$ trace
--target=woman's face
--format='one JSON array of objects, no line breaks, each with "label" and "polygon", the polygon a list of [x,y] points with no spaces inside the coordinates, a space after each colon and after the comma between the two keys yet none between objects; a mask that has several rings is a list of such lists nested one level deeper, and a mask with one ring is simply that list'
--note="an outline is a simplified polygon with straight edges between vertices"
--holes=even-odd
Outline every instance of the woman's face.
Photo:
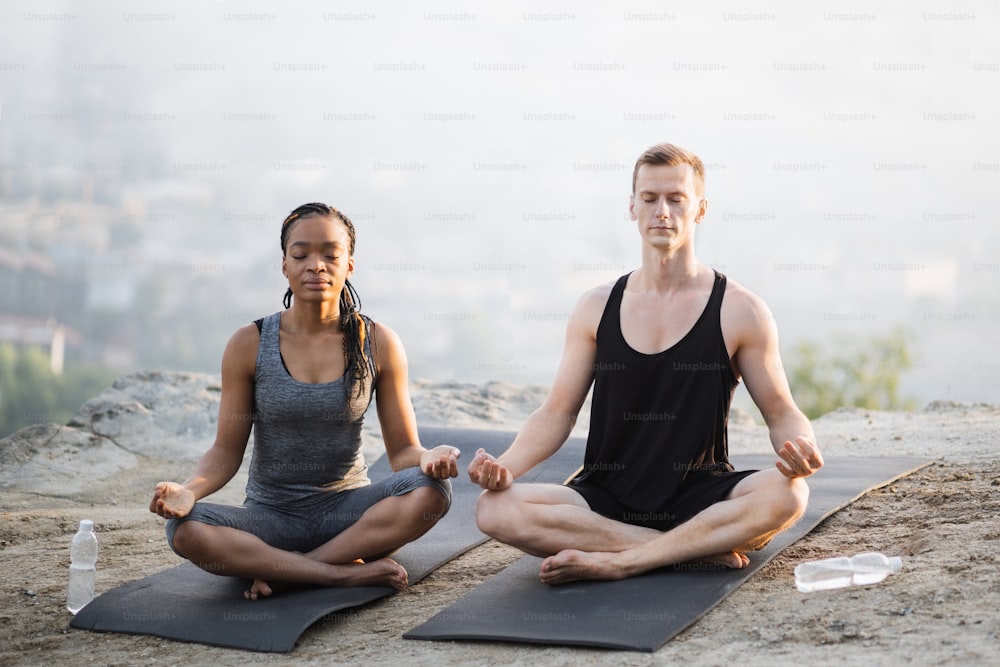
[{"label": "woman's face", "polygon": [[346,281],[354,272],[354,259],[350,252],[350,239],[345,224],[334,216],[311,215],[294,221],[287,235],[285,251],[282,261],[282,268],[295,298],[305,301],[315,301],[338,300]]}]

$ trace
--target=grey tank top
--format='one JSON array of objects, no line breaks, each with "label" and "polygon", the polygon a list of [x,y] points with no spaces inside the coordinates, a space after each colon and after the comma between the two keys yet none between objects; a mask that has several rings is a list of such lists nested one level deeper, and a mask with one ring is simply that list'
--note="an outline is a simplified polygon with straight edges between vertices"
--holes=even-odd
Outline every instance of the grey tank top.
[{"label": "grey tank top", "polygon": [[[348,402],[344,386],[347,376],[329,383],[313,384],[300,382],[290,375],[280,354],[279,343],[280,311],[263,319],[254,377],[253,449],[246,492],[247,499],[272,506],[307,504],[319,494],[348,490],[369,484],[362,448],[362,427],[365,413],[371,401],[375,374],[372,364],[359,397],[354,389]],[[365,351],[370,361],[370,336],[366,336]]]}]

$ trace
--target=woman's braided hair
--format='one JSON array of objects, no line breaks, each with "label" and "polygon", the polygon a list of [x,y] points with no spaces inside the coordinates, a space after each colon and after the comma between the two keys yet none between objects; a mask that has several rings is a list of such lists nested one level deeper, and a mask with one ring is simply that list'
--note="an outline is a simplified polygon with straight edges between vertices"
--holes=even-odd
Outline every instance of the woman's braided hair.
[{"label": "woman's braided hair", "polygon": [[[371,325],[371,320],[360,312],[361,304],[360,298],[348,279],[339,296],[340,321],[344,338],[344,352],[346,363],[346,375],[350,381],[344,383],[350,399],[350,389],[354,388],[357,396],[361,396],[365,380],[370,374],[374,376],[374,363],[365,352],[365,342],[368,331],[372,331],[371,345],[375,344],[374,329]],[[292,211],[282,223],[280,242],[283,255],[285,254],[288,234],[295,221],[311,216],[332,217],[341,221],[347,229],[349,240],[349,254],[353,255],[355,248],[356,232],[353,224],[348,217],[337,209],[322,203],[313,202],[301,205]],[[283,303],[286,309],[291,307],[293,292],[289,286],[284,296]]]}]

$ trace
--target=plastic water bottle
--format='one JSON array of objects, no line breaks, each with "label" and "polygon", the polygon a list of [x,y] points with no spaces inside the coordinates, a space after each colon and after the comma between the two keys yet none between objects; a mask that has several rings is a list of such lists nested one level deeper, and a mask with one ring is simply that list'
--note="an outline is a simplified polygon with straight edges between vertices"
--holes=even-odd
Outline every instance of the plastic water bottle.
[{"label": "plastic water bottle", "polygon": [[898,557],[887,557],[877,552],[869,552],[850,557],[840,557],[802,563],[797,566],[794,571],[796,586],[800,592],[809,592],[842,588],[854,585],[866,585],[880,582],[890,574],[901,570],[902,560]]},{"label": "plastic water bottle", "polygon": [[95,591],[96,566],[98,549],[98,541],[94,529],[93,520],[82,520],[71,544],[71,564],[69,568],[69,579],[67,595],[67,609],[74,615],[93,599]]}]

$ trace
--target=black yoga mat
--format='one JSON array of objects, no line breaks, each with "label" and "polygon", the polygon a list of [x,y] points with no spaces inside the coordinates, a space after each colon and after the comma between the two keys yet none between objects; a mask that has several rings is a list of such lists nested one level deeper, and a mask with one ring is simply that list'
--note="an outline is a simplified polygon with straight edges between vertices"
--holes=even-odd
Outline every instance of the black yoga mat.
[{"label": "black yoga mat", "polygon": [[[113,589],[96,598],[75,616],[69,625],[82,629],[153,635],[176,640],[257,651],[290,652],[303,631],[321,618],[336,619],[336,612],[392,595],[396,591],[386,586],[339,588],[302,588],[250,602],[242,597],[248,581],[213,575],[187,563]],[[509,446],[515,434],[510,432],[468,429],[422,428],[419,436],[426,447],[447,443],[462,449],[459,477],[452,479],[453,502],[448,514],[426,535],[391,555],[407,569],[411,586],[437,568],[488,539],[475,527],[474,503],[481,489],[470,482],[464,470],[479,446],[497,456]],[[584,440],[573,437],[556,455],[531,472],[529,481],[562,483],[572,475],[583,460]],[[373,465],[368,475],[375,481],[392,473],[385,456]]]},{"label": "black yoga mat", "polygon": [[[541,559],[527,556],[509,566],[421,625],[403,635],[407,638],[431,640],[487,640],[654,651],[699,619],[783,549],[803,537],[825,518],[870,491],[929,464],[925,459],[862,457],[827,460],[824,468],[810,479],[811,494],[807,514],[792,528],[776,536],[765,549],[750,554],[750,566],[739,570],[692,566],[668,567],[625,580],[612,582],[576,582],[555,586],[543,585],[538,578]],[[742,456],[731,459],[738,469],[766,469],[774,465],[775,456]]]}]

